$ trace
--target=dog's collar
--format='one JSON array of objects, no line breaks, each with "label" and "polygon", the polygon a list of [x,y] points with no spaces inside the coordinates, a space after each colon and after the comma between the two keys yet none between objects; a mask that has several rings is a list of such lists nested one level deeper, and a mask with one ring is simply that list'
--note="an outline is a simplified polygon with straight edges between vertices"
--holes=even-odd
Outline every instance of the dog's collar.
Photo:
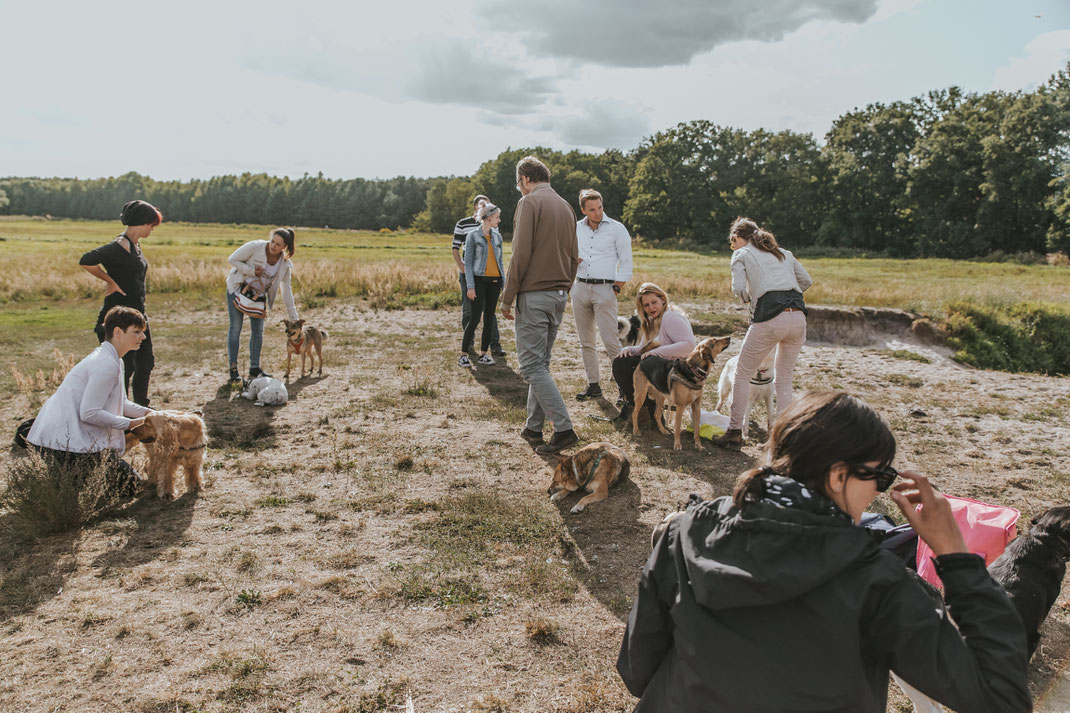
[{"label": "dog's collar", "polygon": [[593,478],[596,470],[605,452],[601,451],[597,456],[585,479],[580,484],[580,478],[574,456],[572,459],[572,468],[574,476],[578,484],[578,490],[584,490]]},{"label": "dog's collar", "polygon": [[708,371],[700,367],[694,367],[687,365],[686,361],[682,360],[676,360],[673,363],[669,376],[670,381],[677,381],[690,390],[697,391],[701,390],[704,386],[708,375]]},{"label": "dog's collar", "polygon": [[206,448],[206,443],[199,444],[201,445],[190,447],[179,447],[179,450],[188,451],[194,451],[204,449]]},{"label": "dog's collar", "polygon": [[155,437],[149,437],[151,438],[141,439],[139,437],[138,441],[143,444],[153,443],[156,439]]},{"label": "dog's collar", "polygon": [[754,377],[750,381],[751,384],[756,385],[767,385],[773,381],[773,377],[767,377],[763,378],[763,376],[769,369],[759,369]]}]

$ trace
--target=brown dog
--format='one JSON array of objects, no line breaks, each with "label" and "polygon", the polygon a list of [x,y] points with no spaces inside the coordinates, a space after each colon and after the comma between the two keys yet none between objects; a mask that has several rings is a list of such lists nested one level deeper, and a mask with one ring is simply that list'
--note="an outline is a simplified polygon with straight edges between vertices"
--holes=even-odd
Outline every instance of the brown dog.
[{"label": "brown dog", "polygon": [[131,436],[143,444],[149,454],[148,481],[156,484],[158,497],[162,499],[176,499],[175,476],[180,465],[184,471],[187,491],[198,491],[203,487],[202,466],[207,443],[204,422],[198,413],[188,413],[176,411],[155,411],[146,415],[144,424],[130,431],[126,436],[129,445]]},{"label": "brown dog", "polygon": [[322,352],[324,342],[329,335],[327,331],[311,326],[304,327],[305,320],[282,320],[287,336],[287,362],[285,378],[289,379],[292,356],[296,354],[301,356],[301,368],[300,377],[305,375],[306,354],[310,361],[309,376],[315,368],[316,355],[319,357],[319,368],[318,375],[322,376],[323,361]]},{"label": "brown dog", "polygon": [[621,449],[607,442],[596,442],[581,448],[573,456],[557,455],[558,461],[552,475],[552,483],[547,492],[555,502],[565,498],[569,493],[580,490],[590,493],[581,499],[571,510],[573,514],[581,512],[588,504],[601,501],[608,497],[608,489],[617,482],[627,478],[630,470],[629,460]]},{"label": "brown dog", "polygon": [[[689,356],[682,360],[671,360],[655,355],[643,358],[634,372],[633,379],[635,394],[634,404],[644,404],[649,390],[653,389],[656,406],[654,419],[661,433],[668,434],[660,416],[668,400],[676,407],[674,438],[674,450],[682,450],[681,437],[683,412],[686,407],[690,406],[695,445],[698,450],[705,450],[701,443],[699,431],[702,389],[716,356],[730,344],[730,337],[710,337],[699,342]],[[634,434],[639,435],[638,419],[642,408],[635,408],[632,417]]]}]

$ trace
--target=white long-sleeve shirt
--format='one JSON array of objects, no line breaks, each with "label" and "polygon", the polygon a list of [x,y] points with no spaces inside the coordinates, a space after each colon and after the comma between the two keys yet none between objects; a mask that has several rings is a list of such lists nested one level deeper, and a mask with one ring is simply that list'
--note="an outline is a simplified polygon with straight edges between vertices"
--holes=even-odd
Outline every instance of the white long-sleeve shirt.
[{"label": "white long-sleeve shirt", "polygon": [[[242,245],[229,256],[228,261],[232,268],[227,277],[226,283],[227,291],[232,294],[238,291],[245,282],[255,278],[256,267],[267,268],[267,260],[266,247],[269,241],[263,240],[253,240]],[[298,320],[298,315],[292,293],[291,282],[292,262],[283,254],[279,259],[277,272],[272,279],[265,279],[267,302],[268,309],[273,308],[275,298],[281,285],[286,309],[291,320]]]},{"label": "white long-sleeve shirt", "polygon": [[804,292],[812,285],[811,277],[790,251],[780,248],[785,257],[781,261],[775,255],[748,244],[734,251],[731,260],[731,289],[744,302],[756,303],[761,296],[770,291],[793,290]]},{"label": "white long-sleeve shirt", "polygon": [[121,455],[125,449],[124,431],[128,429],[132,419],[143,416],[152,410],[125,399],[123,363],[112,344],[106,341],[71,369],[55,393],[42,406],[27,437],[29,443],[51,449],[79,453],[98,452],[110,447]]},{"label": "white long-sleeve shirt", "polygon": [[586,218],[577,222],[577,237],[579,256],[582,260],[577,270],[577,278],[608,280],[626,282],[631,279],[633,266],[632,259],[631,238],[623,224],[604,215],[597,230],[591,229]]}]

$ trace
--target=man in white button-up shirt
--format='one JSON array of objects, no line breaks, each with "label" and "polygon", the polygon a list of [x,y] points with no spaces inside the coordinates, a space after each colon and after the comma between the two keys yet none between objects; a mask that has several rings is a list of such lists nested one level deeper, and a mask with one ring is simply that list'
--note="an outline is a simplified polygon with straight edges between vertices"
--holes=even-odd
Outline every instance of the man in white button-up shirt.
[{"label": "man in white button-up shirt", "polygon": [[578,400],[601,398],[602,394],[599,383],[599,362],[596,343],[596,327],[611,361],[621,350],[617,324],[618,309],[617,294],[632,275],[631,237],[625,227],[619,222],[604,215],[602,196],[597,190],[585,189],[579,195],[580,210],[586,217],[577,223],[577,241],[581,260],[571,293],[574,315],[588,387],[576,396]]}]

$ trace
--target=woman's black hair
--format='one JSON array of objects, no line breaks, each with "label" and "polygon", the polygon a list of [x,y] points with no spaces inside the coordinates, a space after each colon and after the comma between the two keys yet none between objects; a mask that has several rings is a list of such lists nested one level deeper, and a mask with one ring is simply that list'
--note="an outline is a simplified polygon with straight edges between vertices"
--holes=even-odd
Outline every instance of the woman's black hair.
[{"label": "woman's black hair", "polygon": [[833,465],[840,462],[850,464],[877,461],[881,468],[888,466],[895,457],[896,441],[887,424],[874,410],[858,398],[844,392],[807,392],[794,400],[774,423],[768,442],[768,465],[744,472],[737,480],[732,498],[738,507],[748,500],[757,500],[764,496],[764,478],[773,473],[789,477],[818,492],[826,494],[827,477]]},{"label": "woman's black hair", "polygon": [[159,225],[162,221],[162,214],[154,205],[142,200],[132,200],[123,205],[121,212],[120,219],[123,225],[129,226],[152,225]]},{"label": "woman's black hair", "polygon": [[293,229],[280,227],[272,231],[271,237],[278,235],[283,239],[289,257],[293,256],[296,250],[295,243],[295,234]]}]

